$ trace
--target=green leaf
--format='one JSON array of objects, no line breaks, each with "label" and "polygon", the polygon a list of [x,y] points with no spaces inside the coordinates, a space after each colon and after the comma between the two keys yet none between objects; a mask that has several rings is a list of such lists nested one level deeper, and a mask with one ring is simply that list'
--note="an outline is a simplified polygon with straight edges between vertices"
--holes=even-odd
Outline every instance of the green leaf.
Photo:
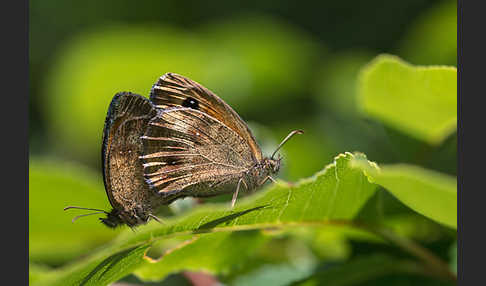
[{"label": "green leaf", "polygon": [[74,224],[70,222],[72,218],[80,213],[74,210],[64,212],[63,208],[69,205],[75,205],[108,210],[110,207],[104,189],[101,176],[95,174],[90,170],[76,164],[59,161],[36,158],[30,158],[29,163],[29,257],[32,262],[39,262],[58,265],[84,254],[115,237],[118,232],[103,228],[96,219],[81,219]]},{"label": "green leaf", "polygon": [[284,286],[307,277],[312,273],[314,266],[313,264],[281,263],[283,264],[268,264],[246,275],[242,275],[233,281],[231,281],[231,285],[238,286],[265,285],[280,286],[280,285]]},{"label": "green leaf", "polygon": [[441,142],[456,129],[457,122],[457,69],[453,67],[439,66],[413,66],[394,56],[386,55],[380,55],[360,71],[358,88],[360,104],[365,113],[409,135],[432,144],[437,144]]},{"label": "green leaf", "polygon": [[35,285],[49,285],[53,286],[58,285],[107,285],[122,278],[131,273],[139,266],[144,263],[143,256],[151,244],[148,243],[137,246],[133,246],[122,250],[113,251],[108,254],[105,250],[77,264],[70,265],[62,270],[55,270],[43,277]]},{"label": "green leaf", "polygon": [[444,1],[426,11],[407,29],[399,49],[399,53],[406,59],[416,64],[444,64],[457,65],[457,1]]},{"label": "green leaf", "polygon": [[[250,229],[257,229],[282,225],[296,225],[312,223],[325,223],[331,220],[348,220],[354,217],[370,196],[374,193],[376,186],[368,181],[361,170],[351,168],[349,164],[354,155],[347,152],[336,157],[334,162],[311,178],[305,179],[294,185],[282,182],[273,185],[263,192],[259,192],[253,196],[239,200],[234,209],[229,209],[228,204],[206,204],[189,213],[173,224],[165,225],[161,227],[156,224],[151,224],[156,228],[144,227],[135,236],[131,235],[125,243],[130,245],[156,237],[177,233],[186,234],[192,232],[200,233],[225,230],[226,231]],[[364,160],[364,155],[357,155]]]},{"label": "green leaf", "polygon": [[373,182],[382,186],[386,189],[402,202],[414,210],[423,215],[438,222],[453,228],[457,228],[457,180],[453,177],[416,166],[403,164],[389,165],[383,165],[378,168],[371,165],[367,162],[358,158],[358,160],[353,160],[353,165],[364,170]]},{"label": "green leaf", "polygon": [[31,285],[36,282],[43,279],[44,275],[45,277],[48,272],[49,274],[49,267],[48,267],[44,265],[33,263],[29,263],[29,284]]},{"label": "green leaf", "polygon": [[246,231],[242,232],[227,232],[199,235],[197,235],[174,249],[170,249],[158,260],[147,260],[139,269],[135,271],[135,275],[144,280],[158,281],[164,278],[170,274],[179,272],[183,270],[208,272],[214,274],[227,273],[239,265],[266,241],[266,238],[257,231]]},{"label": "green leaf", "polygon": [[[350,163],[355,156],[347,152],[336,157],[334,162],[311,178],[303,180],[294,185],[281,182],[274,184],[252,196],[238,200],[234,209],[230,209],[228,204],[206,204],[178,218],[167,219],[163,225],[153,222],[139,228],[135,234],[129,230],[120,234],[114,242],[90,257],[61,269],[52,275],[49,280],[43,280],[41,283],[71,285],[64,281],[79,282],[86,278],[88,273],[93,277],[99,277],[100,273],[104,271],[103,261],[109,260],[126,250],[131,249],[126,255],[132,257],[131,267],[146,266],[139,250],[148,247],[155,240],[178,235],[185,235],[194,233],[227,232],[250,229],[262,229],[287,226],[341,224],[345,221],[351,220],[375,191],[376,185],[370,183],[362,171],[356,168],[351,168]],[[191,252],[206,255],[201,261],[205,263],[220,266],[222,261],[233,259],[234,251],[219,251],[218,255],[230,257],[220,257],[216,258],[210,253],[196,249]],[[123,257],[123,263],[116,263],[108,271],[128,273],[124,266],[128,262]],[[171,259],[181,265],[183,260],[181,256],[187,255],[186,249],[178,254],[174,253]],[[105,279],[103,283],[115,282],[121,275],[113,275],[109,280]],[[365,155],[357,155],[364,160]],[[199,267],[196,263],[192,267]]]},{"label": "green leaf", "polygon": [[272,238],[261,247],[255,256],[245,263],[247,265],[238,271],[234,271],[228,276],[222,277],[222,282],[235,286],[254,285],[288,285],[293,282],[307,277],[312,274],[319,261],[305,238],[306,234],[301,232],[308,233],[318,229],[327,229],[329,226],[315,228],[299,227],[266,231],[261,231]]}]

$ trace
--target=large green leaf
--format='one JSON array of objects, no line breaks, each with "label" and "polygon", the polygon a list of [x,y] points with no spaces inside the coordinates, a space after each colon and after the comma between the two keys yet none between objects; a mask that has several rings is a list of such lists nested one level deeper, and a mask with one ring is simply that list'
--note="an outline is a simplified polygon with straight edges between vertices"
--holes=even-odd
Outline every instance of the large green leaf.
[{"label": "large green leaf", "polygon": [[353,161],[353,165],[359,167],[366,172],[372,181],[384,187],[401,201],[408,206],[419,213],[429,218],[453,228],[457,228],[457,181],[454,177],[419,167],[405,164],[387,165],[380,166],[380,168],[372,167],[369,162],[358,159]]},{"label": "large green leaf", "polygon": [[112,239],[119,232],[100,227],[98,220],[90,219],[79,220],[75,224],[71,223],[71,218],[78,214],[74,211],[70,213],[64,212],[63,208],[69,205],[76,205],[94,208],[109,209],[109,204],[105,194],[101,177],[90,170],[76,164],[37,158],[31,158],[29,162],[29,259],[34,262],[54,264],[61,264],[88,252],[98,246]]},{"label": "large green leaf", "polygon": [[247,231],[243,232],[225,232],[201,235],[196,235],[190,240],[173,249],[168,250],[159,260],[148,260],[134,273],[144,280],[160,280],[172,273],[176,273],[184,270],[199,271],[203,271],[216,274],[225,273],[235,269],[243,261],[248,257],[266,241],[265,236],[263,236],[257,231]]},{"label": "large green leaf", "polygon": [[[160,265],[146,266],[147,262],[140,252],[147,249],[153,241],[161,238],[198,233],[245,230],[246,229],[262,229],[287,226],[339,224],[352,219],[375,191],[376,185],[369,182],[367,178],[361,170],[350,166],[350,162],[356,156],[349,153],[336,156],[335,161],[313,177],[301,181],[294,185],[280,182],[271,186],[255,195],[239,200],[234,209],[230,209],[228,204],[208,204],[200,207],[189,213],[178,218],[169,219],[162,225],[153,222],[138,229],[136,233],[128,231],[121,234],[113,243],[108,245],[97,253],[81,261],[74,263],[55,272],[47,279],[39,281],[39,285],[73,285],[78,284],[82,281],[95,282],[102,285],[115,281],[128,272],[126,265],[133,271],[140,266],[156,268]],[[205,256],[201,263],[216,265],[214,269],[222,265],[220,261],[228,261],[234,257],[235,251],[222,251],[217,254],[230,257],[216,257],[196,249],[191,252]],[[186,249],[177,254],[174,252],[170,259],[181,265],[182,256],[187,255]],[[122,274],[112,275],[108,277],[100,274],[105,271]],[[144,275],[154,275],[154,271],[140,272]],[[365,160],[364,155],[356,155]],[[164,264],[164,256],[159,262]],[[200,267],[194,263],[192,267]]]},{"label": "large green leaf", "polygon": [[131,273],[138,267],[145,262],[143,258],[145,253],[151,244],[147,243],[136,246],[129,247],[122,250],[112,251],[102,251],[78,263],[61,270],[55,270],[42,276],[37,278],[39,280],[34,285],[107,285],[122,278]]},{"label": "large green leaf", "polygon": [[361,71],[358,86],[360,103],[362,108],[368,115],[384,122],[403,132],[421,140],[434,144],[438,144],[456,129],[457,122],[457,71],[456,67],[436,66],[413,66],[394,56],[386,55],[381,55],[376,58]]},{"label": "large green leaf", "polygon": [[29,284],[31,284],[31,285],[38,281],[43,279],[43,277],[49,273],[50,269],[44,265],[42,265],[34,263],[29,263]]},{"label": "large green leaf", "polygon": [[315,267],[313,264],[299,262],[293,263],[286,263],[270,264],[264,265],[260,268],[246,275],[243,275],[232,281],[230,285],[239,286],[266,285],[281,286],[289,285],[293,282],[300,280],[307,277],[311,274]]}]

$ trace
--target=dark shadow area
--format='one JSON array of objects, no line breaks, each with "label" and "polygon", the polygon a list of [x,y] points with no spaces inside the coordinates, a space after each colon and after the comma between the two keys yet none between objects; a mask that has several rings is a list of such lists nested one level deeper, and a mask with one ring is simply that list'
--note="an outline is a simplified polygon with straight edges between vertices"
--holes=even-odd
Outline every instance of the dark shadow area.
[{"label": "dark shadow area", "polygon": [[[139,279],[139,278],[132,274],[120,280],[119,281],[120,285],[130,285],[159,286],[171,286],[175,285],[180,286],[193,286],[184,276],[183,274],[179,273],[175,274],[171,274],[161,281],[151,282],[143,281]],[[127,284],[122,284],[122,283],[126,283]]]},{"label": "dark shadow area", "polygon": [[213,228],[222,223],[231,221],[232,220],[236,218],[251,212],[268,207],[270,205],[262,205],[264,206],[259,206],[246,210],[234,213],[214,220],[209,222],[202,225],[197,229],[192,232],[194,233],[203,233],[208,232]]}]

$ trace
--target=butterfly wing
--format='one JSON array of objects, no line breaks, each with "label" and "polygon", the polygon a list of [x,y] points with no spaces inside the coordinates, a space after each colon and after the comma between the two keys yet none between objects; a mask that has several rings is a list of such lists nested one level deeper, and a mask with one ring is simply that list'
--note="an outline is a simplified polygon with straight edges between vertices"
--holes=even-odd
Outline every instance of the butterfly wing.
[{"label": "butterfly wing", "polygon": [[258,162],[262,160],[262,153],[255,139],[247,125],[233,109],[221,99],[208,89],[196,82],[183,76],[173,73],[165,73],[151,89],[150,99],[155,106],[159,108],[178,107],[187,107],[199,110],[218,120],[237,133],[240,137],[244,139],[244,143],[251,151],[252,157],[254,162]]},{"label": "butterfly wing", "polygon": [[[199,110],[185,107],[172,107],[165,109],[158,109],[158,115],[149,121],[145,134],[142,138],[143,146],[143,156],[140,157],[143,163],[146,181],[152,188],[162,195],[169,196],[186,195],[195,196],[209,196],[217,193],[234,191],[233,183],[249,168],[254,164],[252,151],[241,136],[222,122],[208,114]],[[219,187],[228,187],[227,191],[215,188]]]},{"label": "butterfly wing", "polygon": [[112,206],[116,209],[129,209],[137,205],[150,205],[150,201],[154,195],[143,179],[143,167],[138,157],[142,154],[142,143],[140,138],[143,134],[149,121],[157,112],[149,100],[139,95],[130,93],[122,92],[115,95],[110,104],[105,122],[103,133],[102,154],[102,164],[104,184],[107,195]]}]

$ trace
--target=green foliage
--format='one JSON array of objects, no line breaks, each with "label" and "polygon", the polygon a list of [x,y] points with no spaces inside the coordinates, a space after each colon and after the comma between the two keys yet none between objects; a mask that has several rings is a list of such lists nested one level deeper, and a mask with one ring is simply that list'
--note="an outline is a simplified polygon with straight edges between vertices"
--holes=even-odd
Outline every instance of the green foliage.
[{"label": "green foliage", "polygon": [[65,269],[60,271],[53,271],[40,278],[34,285],[107,285],[127,275],[132,272],[143,263],[143,255],[150,245],[144,244],[145,245],[135,246],[108,254],[104,251],[100,251],[105,255],[96,254],[88,259],[74,265],[69,266]]},{"label": "green foliage", "polygon": [[319,102],[323,108],[330,107],[332,111],[344,116],[351,117],[357,117],[358,106],[356,92],[356,85],[358,74],[364,64],[365,64],[374,57],[368,52],[359,50],[353,50],[334,55],[331,59],[324,64],[322,70],[319,75],[319,80],[315,82],[316,86],[316,93],[319,94]]},{"label": "green foliage", "polygon": [[[255,195],[239,200],[235,209],[229,209],[227,204],[206,204],[180,217],[165,220],[163,225],[153,222],[141,228],[134,233],[127,231],[118,236],[111,244],[83,259],[60,270],[41,275],[32,274],[30,279],[38,285],[76,285],[82,283],[86,285],[105,285],[115,281],[133,272],[141,279],[158,281],[173,273],[184,270],[202,270],[217,274],[228,274],[238,266],[243,264],[269,237],[262,236],[260,232],[253,231],[240,233],[236,231],[292,226],[318,225],[338,225],[351,221],[374,193],[376,187],[371,180],[383,185],[395,193],[393,182],[390,186],[380,173],[393,174],[399,177],[408,175],[408,168],[385,172],[392,167],[377,168],[376,164],[367,161],[365,155],[345,153],[336,157],[335,162],[313,177],[302,181],[295,185],[280,182]],[[192,238],[166,251],[162,257],[154,260],[145,256],[146,251],[158,240],[169,237],[192,234]],[[429,185],[417,185],[413,187],[420,193],[428,192]],[[376,269],[370,268],[372,275],[379,275],[383,269],[376,273]],[[443,183],[440,178],[429,179],[439,184]],[[415,207],[413,200],[409,205]],[[413,194],[408,197],[418,197]]]},{"label": "green foliage", "polygon": [[307,277],[314,271],[313,265],[302,261],[298,261],[295,263],[289,263],[271,264],[265,265],[251,273],[247,275],[243,275],[232,281],[231,280],[231,285],[240,286],[263,285],[273,285],[277,286],[284,285],[289,285],[292,283]]},{"label": "green foliage", "polygon": [[[33,1],[31,12],[31,78],[29,190],[29,281],[31,285],[107,285],[115,282],[154,285],[186,285],[184,271],[209,273],[226,285],[453,285],[457,274],[457,221],[456,144],[457,70],[444,65],[456,65],[456,3],[448,0],[435,4],[372,1],[356,10],[361,15],[350,15],[354,10],[329,2],[318,4],[326,10],[282,1],[277,14],[262,1],[259,13],[230,14],[227,4],[212,7],[199,3],[191,11],[160,1],[136,2],[137,10],[110,2],[88,2],[77,7],[52,1]],[[291,129],[304,129],[306,134],[288,142],[281,151],[283,165],[277,181],[254,194],[239,198],[234,209],[229,208],[230,195],[207,198],[202,205],[189,198],[162,207],[158,214],[165,222],[161,225],[154,221],[132,230],[127,227],[112,230],[101,225],[95,215],[71,223],[71,218],[87,212],[61,209],[69,205],[110,210],[104,189],[99,164],[101,133],[108,104],[117,91],[131,91],[147,96],[151,86],[158,77],[169,71],[189,76],[214,91],[232,106],[249,124],[265,154],[269,154]],[[321,26],[310,25],[309,8],[327,16]],[[359,23],[372,10],[375,21]],[[395,10],[407,6],[400,15],[386,12]],[[380,55],[369,62],[380,51],[400,56]],[[378,163],[371,163],[362,153]]]},{"label": "green foliage", "polygon": [[434,144],[439,144],[456,129],[457,113],[457,70],[453,67],[434,66],[430,67],[418,67],[412,66],[393,56],[380,55],[360,72],[359,97],[361,107],[368,115],[394,127],[401,131],[421,140]]},{"label": "green foliage", "polygon": [[31,285],[37,282],[38,281],[43,279],[43,276],[49,273],[50,269],[47,267],[43,265],[33,263],[29,263],[29,284]]},{"label": "green foliage", "polygon": [[[449,266],[445,267],[416,246],[383,230],[364,227],[366,235],[359,234],[363,227],[353,222],[363,208],[373,196],[378,184],[411,209],[448,227],[457,228],[457,194],[455,181],[452,177],[412,165],[377,165],[367,160],[365,155],[360,153],[345,153],[336,157],[334,162],[312,177],[293,184],[281,181],[252,196],[240,199],[234,209],[229,209],[227,204],[206,204],[177,217],[165,219],[163,226],[152,222],[134,232],[123,231],[111,242],[75,262],[54,271],[46,271],[33,264],[30,279],[34,285],[105,285],[118,280],[131,273],[146,281],[159,281],[172,274],[187,270],[208,272],[229,279],[238,285],[250,281],[277,283],[281,285],[301,280],[298,284],[313,285],[332,280],[337,285],[349,285],[396,273],[422,275],[423,263],[430,263],[435,274],[448,276]],[[30,202],[32,206],[30,214],[31,236],[30,261],[47,261],[61,263],[85,253],[89,249],[108,241],[115,233],[94,224],[93,220],[85,220],[73,226],[66,217],[58,215],[64,206],[72,204],[72,198],[76,196],[76,204],[103,209],[108,208],[101,184],[94,181],[96,177],[81,167],[73,165],[66,166],[33,158],[30,166],[31,186]],[[377,109],[403,104],[406,100],[403,82],[427,83],[430,90],[443,81],[441,75],[429,77],[428,72],[435,71],[441,74],[450,70],[418,69],[410,67],[389,56],[381,56],[366,68],[361,77],[362,96]],[[322,244],[324,232],[302,235],[297,232],[287,234],[294,239],[299,238],[310,243],[313,255],[302,261],[303,269],[281,258],[268,265],[261,261],[252,269],[247,266],[275,236],[257,230],[286,229],[291,226],[329,227],[335,245],[343,249],[341,253],[332,255]],[[349,263],[323,271],[315,270],[316,257],[340,261],[350,255],[343,242],[349,238],[357,238],[376,243],[384,243],[375,236],[382,235],[384,239],[416,256],[419,260],[413,260],[376,255],[354,259]],[[444,136],[444,128],[438,132],[436,128],[419,128],[414,116],[392,117],[402,129],[423,139],[437,143]],[[162,244],[163,256],[150,258],[146,251],[158,249],[153,245],[170,238],[185,238],[171,246]],[[442,100],[437,94],[421,92],[422,100],[430,106],[445,106],[433,102]],[[384,98],[378,105],[374,94],[391,92],[402,96]],[[397,85],[379,85],[379,81],[386,81],[391,76],[401,78]],[[68,237],[58,232],[60,225],[70,229]],[[403,225],[403,220],[388,221],[388,226]],[[332,226],[344,226],[352,230],[332,230]],[[376,116],[386,122],[391,113],[384,111],[385,117]],[[382,268],[376,266],[386,261],[390,267]],[[439,114],[447,109],[437,109],[434,114]],[[239,271],[243,271],[241,276],[231,277]],[[55,199],[43,200],[46,195]],[[282,271],[290,273],[281,276]]]},{"label": "green foliage", "polygon": [[231,105],[237,107],[240,113],[250,110],[262,110],[266,107],[272,105],[276,100],[283,101],[305,89],[306,78],[311,77],[311,71],[308,67],[317,59],[317,51],[321,52],[325,48],[313,41],[310,34],[280,19],[256,14],[233,17],[231,20],[211,22],[201,28],[202,38],[208,43],[209,49],[202,57],[210,57],[204,65],[204,70],[200,82],[204,81],[205,86],[209,87]]},{"label": "green foliage", "polygon": [[414,64],[429,65],[445,64],[450,65],[457,65],[457,1],[446,1],[424,12],[408,30],[401,42],[400,53],[403,57]]},{"label": "green foliage", "polygon": [[97,172],[96,176],[90,169],[84,168],[76,164],[38,158],[31,158],[29,162],[29,254],[30,260],[58,265],[64,263],[92,250],[115,237],[118,232],[99,227],[99,223],[91,219],[82,219],[73,224],[70,219],[76,215],[76,211],[69,213],[64,213],[63,208],[70,205],[77,205],[87,207],[105,209],[109,208],[101,178]]},{"label": "green foliage", "polygon": [[244,232],[224,232],[205,235],[198,235],[180,245],[175,249],[168,250],[160,259],[160,261],[154,261],[150,260],[134,272],[137,276],[144,280],[160,281],[169,274],[179,272],[183,270],[202,271],[217,274],[225,274],[235,269],[248,259],[267,239],[258,232],[254,231]]},{"label": "green foliage", "polygon": [[375,169],[365,162],[355,161],[356,165],[363,169],[374,183],[376,183],[384,187],[405,204],[416,211],[430,218],[453,228],[457,229],[457,184],[455,178],[440,173],[414,166],[402,164],[400,165],[385,165]]},{"label": "green foliage", "polygon": [[[48,283],[72,281],[93,281],[101,284],[100,279],[106,283],[110,282],[102,272],[107,271],[113,273],[126,271],[125,267],[128,262],[131,267],[140,266],[143,262],[141,253],[155,240],[169,236],[196,233],[203,233],[219,231],[233,231],[249,229],[261,229],[297,225],[322,225],[338,223],[343,220],[349,220],[353,218],[373,193],[376,186],[370,183],[361,170],[350,167],[350,163],[354,155],[347,153],[338,156],[333,164],[328,165],[325,169],[314,177],[302,181],[295,185],[281,183],[273,185],[266,190],[238,202],[234,209],[229,209],[227,204],[219,205],[204,205],[179,218],[169,219],[162,225],[152,223],[139,229],[135,234],[130,233],[119,236],[113,244],[90,257],[59,271],[48,280]],[[190,246],[190,253],[198,254],[205,258],[193,259],[202,263],[191,267],[202,267],[206,265],[211,265],[218,270],[225,265],[219,259],[228,260],[233,259],[235,255],[241,255],[241,251],[225,251],[218,254],[222,256],[229,255],[228,257],[213,256],[197,248],[207,249],[219,247],[207,245],[218,240],[214,237],[210,239],[204,239]],[[153,266],[140,270],[141,277],[153,277],[157,273],[159,279],[169,272],[155,271],[159,266],[156,262]],[[181,248],[176,257],[176,250],[172,252],[170,260],[178,261],[183,259],[187,252],[186,248]],[[121,277],[113,275],[114,282]],[[209,263],[203,259],[217,260]],[[243,248],[247,248],[246,243],[242,243]],[[180,264],[174,263],[174,269]],[[220,239],[226,239],[222,235]],[[160,261],[164,264],[164,258]]]},{"label": "green foliage", "polygon": [[420,266],[412,260],[408,259],[399,259],[383,254],[376,253],[371,255],[359,257],[350,263],[344,264],[340,264],[329,267],[318,272],[314,275],[307,279],[295,284],[300,286],[327,285],[339,286],[354,285],[359,285],[370,280],[381,276],[398,273],[420,273],[421,271]]}]

